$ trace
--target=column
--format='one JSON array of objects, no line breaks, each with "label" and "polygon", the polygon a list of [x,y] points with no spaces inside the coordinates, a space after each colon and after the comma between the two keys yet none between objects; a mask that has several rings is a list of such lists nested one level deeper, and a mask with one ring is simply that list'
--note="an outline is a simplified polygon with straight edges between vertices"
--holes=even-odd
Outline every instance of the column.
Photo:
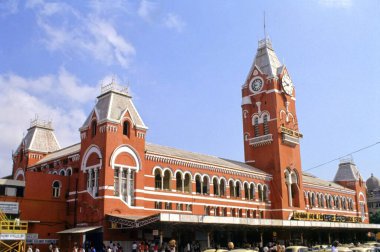
[{"label": "column", "polygon": [[122,190],[121,191],[122,187],[122,172],[123,170],[120,166],[118,173],[119,171],[118,178],[118,190],[119,194],[118,192],[119,197],[121,196]]},{"label": "column", "polygon": [[127,195],[127,204],[130,205],[131,205],[131,180],[130,178],[131,170],[129,167],[127,171],[127,176],[126,180],[127,184],[127,189],[126,187],[127,193],[126,191]]},{"label": "column", "polygon": [[94,180],[93,191],[93,195],[96,196],[98,191],[98,168],[94,168]]},{"label": "column", "polygon": [[288,192],[289,206],[293,206],[292,203],[292,197],[291,184],[287,183]]}]

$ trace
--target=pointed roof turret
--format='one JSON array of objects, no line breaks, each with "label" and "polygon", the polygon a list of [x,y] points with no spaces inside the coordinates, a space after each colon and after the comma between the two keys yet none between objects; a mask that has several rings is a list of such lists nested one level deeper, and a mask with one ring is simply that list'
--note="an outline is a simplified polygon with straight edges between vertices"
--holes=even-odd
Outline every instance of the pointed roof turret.
[{"label": "pointed roof turret", "polygon": [[264,73],[270,77],[276,76],[278,74],[278,70],[282,65],[278,58],[273,49],[272,44],[269,38],[265,38],[265,39],[259,41],[258,44],[258,49],[255,58],[254,65],[255,65]]},{"label": "pointed roof turret", "polygon": [[93,110],[88,117],[80,129],[81,130],[86,129],[90,124],[93,113],[95,113],[97,118],[98,124],[106,121],[118,123],[122,120],[122,116],[128,111],[130,115],[134,125],[138,128],[143,129],[147,129],[147,128],[140,116],[132,101],[132,98],[128,92],[128,89],[117,84],[113,81],[109,84],[101,86],[101,94],[97,98],[97,102]]},{"label": "pointed roof turret", "polygon": [[37,118],[31,121],[30,126],[26,135],[23,139],[21,144],[18,149],[18,150],[22,147],[24,150],[33,151],[44,153],[48,153],[53,152],[60,149],[60,146],[54,133],[54,130],[52,126],[52,122],[48,120],[48,122],[40,120]]},{"label": "pointed roof turret", "polygon": [[335,182],[342,181],[357,181],[362,180],[361,176],[358,169],[354,163],[352,159],[344,159],[340,161],[339,167],[334,179]]},{"label": "pointed roof turret", "polygon": [[255,66],[263,73],[267,75],[269,77],[274,77],[278,75],[282,70],[284,66],[285,65],[282,65],[273,49],[271,41],[269,38],[261,39],[258,43],[258,47],[256,55],[252,66],[248,76],[250,76]]}]

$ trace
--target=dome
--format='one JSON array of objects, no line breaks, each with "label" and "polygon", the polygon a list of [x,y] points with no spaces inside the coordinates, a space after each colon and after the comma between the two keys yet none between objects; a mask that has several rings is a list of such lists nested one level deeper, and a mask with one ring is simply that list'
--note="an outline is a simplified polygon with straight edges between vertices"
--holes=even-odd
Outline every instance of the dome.
[{"label": "dome", "polygon": [[368,180],[367,178],[366,185],[368,190],[371,191],[375,189],[380,187],[380,180],[377,178],[372,175],[374,174],[371,174],[371,176]]}]

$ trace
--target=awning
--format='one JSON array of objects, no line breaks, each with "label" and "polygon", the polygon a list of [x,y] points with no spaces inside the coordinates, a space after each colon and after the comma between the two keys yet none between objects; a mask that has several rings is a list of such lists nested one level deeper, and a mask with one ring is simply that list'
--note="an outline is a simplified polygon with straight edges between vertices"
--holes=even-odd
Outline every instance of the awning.
[{"label": "awning", "polygon": [[75,234],[84,233],[98,229],[102,228],[102,226],[92,226],[90,227],[78,227],[65,230],[58,232],[56,233],[61,234]]},{"label": "awning", "polygon": [[111,222],[114,229],[116,227],[115,224],[121,226],[116,228],[118,228],[127,229],[138,228],[149,224],[152,223],[160,221],[160,214],[154,214],[156,215],[146,216],[137,216],[117,215],[107,215],[107,220]]}]

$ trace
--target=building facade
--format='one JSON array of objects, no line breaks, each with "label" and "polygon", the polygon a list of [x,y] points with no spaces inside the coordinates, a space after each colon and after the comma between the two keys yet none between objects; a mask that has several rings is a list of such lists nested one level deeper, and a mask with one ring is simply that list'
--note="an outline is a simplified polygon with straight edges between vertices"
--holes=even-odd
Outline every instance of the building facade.
[{"label": "building facade", "polygon": [[380,180],[372,174],[371,173],[371,177],[367,179],[366,184],[367,188],[368,206],[369,213],[370,215],[380,211]]},{"label": "building facade", "polygon": [[325,181],[302,171],[300,152],[300,141],[303,136],[299,131],[296,109],[296,91],[287,68],[278,59],[268,38],[259,42],[256,56],[242,88],[242,108],[244,156],[244,162],[225,159],[146,142],[147,128],[138,112],[128,91],[113,83],[103,86],[96,104],[80,128],[80,143],[64,148],[60,147],[51,124],[34,120],[13,156],[14,165],[12,179],[24,182],[23,197],[4,196],[0,200],[20,202],[20,219],[29,221],[29,233],[38,235],[34,242],[56,240],[64,248],[68,248],[75,243],[93,242],[98,248],[103,241],[107,246],[113,240],[129,248],[132,241],[143,240],[163,242],[175,237],[180,247],[189,242],[199,241],[202,247],[220,245],[225,246],[228,241],[256,243],[278,240],[284,243],[329,242],[334,238],[359,239],[367,232],[380,228],[369,224],[365,184],[356,166],[351,160],[342,161],[337,170],[334,181]]}]

